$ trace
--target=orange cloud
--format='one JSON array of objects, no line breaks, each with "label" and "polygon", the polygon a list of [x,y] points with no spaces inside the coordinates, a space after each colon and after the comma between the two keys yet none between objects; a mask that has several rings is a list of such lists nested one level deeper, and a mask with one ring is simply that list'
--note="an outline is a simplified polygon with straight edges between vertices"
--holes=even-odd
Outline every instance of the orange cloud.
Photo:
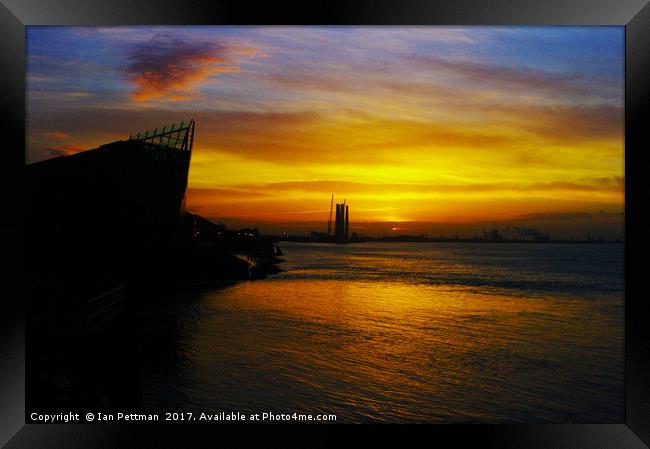
[{"label": "orange cloud", "polygon": [[254,198],[273,196],[271,194],[260,190],[252,189],[246,189],[208,188],[188,187],[187,192],[188,196],[191,197],[193,202],[214,202],[215,198],[221,201],[239,201]]},{"label": "orange cloud", "polygon": [[54,157],[65,156],[77,153],[85,150],[86,148],[80,146],[70,145],[62,145],[46,149],[46,155],[49,157]]},{"label": "orange cloud", "polygon": [[[164,97],[173,101],[190,100],[196,98],[196,87],[203,81],[216,74],[230,73],[239,71],[239,67],[236,61],[229,58],[232,52],[225,46],[208,42],[188,42],[159,36],[150,42],[135,46],[128,54],[129,64],[125,72],[126,79],[136,88],[131,97],[137,101],[144,101]],[[240,49],[235,53],[250,55],[255,54],[253,49]]]},{"label": "orange cloud", "polygon": [[519,192],[523,194],[527,192],[600,192],[618,194],[623,192],[624,177],[614,177],[610,178],[602,178],[586,179],[581,182],[558,181],[548,182],[516,183],[511,182],[491,183],[479,183],[451,185],[445,184],[407,184],[385,183],[380,184],[340,181],[295,181],[270,183],[262,185],[243,185],[238,187],[248,192],[275,192],[296,191],[322,193],[326,193],[338,191],[350,194],[377,194],[381,192],[402,193],[459,193],[486,193]]}]

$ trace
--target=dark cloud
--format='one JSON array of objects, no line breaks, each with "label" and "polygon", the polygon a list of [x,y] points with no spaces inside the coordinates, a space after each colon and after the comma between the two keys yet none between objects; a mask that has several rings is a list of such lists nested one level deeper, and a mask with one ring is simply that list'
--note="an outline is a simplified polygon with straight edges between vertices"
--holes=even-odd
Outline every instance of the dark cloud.
[{"label": "dark cloud", "polygon": [[605,220],[609,221],[620,222],[624,220],[624,211],[598,211],[596,212],[560,212],[538,213],[522,214],[512,221],[579,221],[601,221]]}]

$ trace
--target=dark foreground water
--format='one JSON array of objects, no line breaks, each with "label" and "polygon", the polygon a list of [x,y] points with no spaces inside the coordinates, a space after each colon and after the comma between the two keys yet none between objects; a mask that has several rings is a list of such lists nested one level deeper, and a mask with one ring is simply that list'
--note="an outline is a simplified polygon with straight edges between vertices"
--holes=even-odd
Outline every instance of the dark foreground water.
[{"label": "dark foreground water", "polygon": [[159,312],[173,322],[175,336],[159,344],[171,346],[165,356],[156,351],[143,354],[142,365],[145,406],[173,411],[336,413],[338,422],[585,422],[624,422],[624,350],[623,245],[444,243],[377,243],[342,245],[283,243],[285,271],[268,279],[188,292],[161,303]]}]

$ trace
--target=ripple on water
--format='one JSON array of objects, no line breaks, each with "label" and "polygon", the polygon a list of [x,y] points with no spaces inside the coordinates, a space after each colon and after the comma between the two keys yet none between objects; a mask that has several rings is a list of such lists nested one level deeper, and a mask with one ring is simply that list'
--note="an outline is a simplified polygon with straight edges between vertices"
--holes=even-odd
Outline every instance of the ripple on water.
[{"label": "ripple on water", "polygon": [[541,245],[373,244],[338,246],[283,243],[285,272],[265,280],[239,283],[225,288],[203,291],[198,300],[188,304],[177,298],[179,329],[176,345],[179,356],[165,362],[143,359],[145,402],[150,406],[195,410],[320,412],[337,414],[340,422],[622,422],[624,406],[623,359],[623,307],[622,245]]}]

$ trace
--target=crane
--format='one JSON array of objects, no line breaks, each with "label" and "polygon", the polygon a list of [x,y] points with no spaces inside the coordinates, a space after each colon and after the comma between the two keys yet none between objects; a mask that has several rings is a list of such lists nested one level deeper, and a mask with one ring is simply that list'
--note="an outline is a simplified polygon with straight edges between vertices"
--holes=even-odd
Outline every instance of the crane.
[{"label": "crane", "polygon": [[332,194],[331,199],[330,211],[328,225],[328,235],[332,236],[331,235],[331,230],[332,218],[333,208],[334,194]]}]

